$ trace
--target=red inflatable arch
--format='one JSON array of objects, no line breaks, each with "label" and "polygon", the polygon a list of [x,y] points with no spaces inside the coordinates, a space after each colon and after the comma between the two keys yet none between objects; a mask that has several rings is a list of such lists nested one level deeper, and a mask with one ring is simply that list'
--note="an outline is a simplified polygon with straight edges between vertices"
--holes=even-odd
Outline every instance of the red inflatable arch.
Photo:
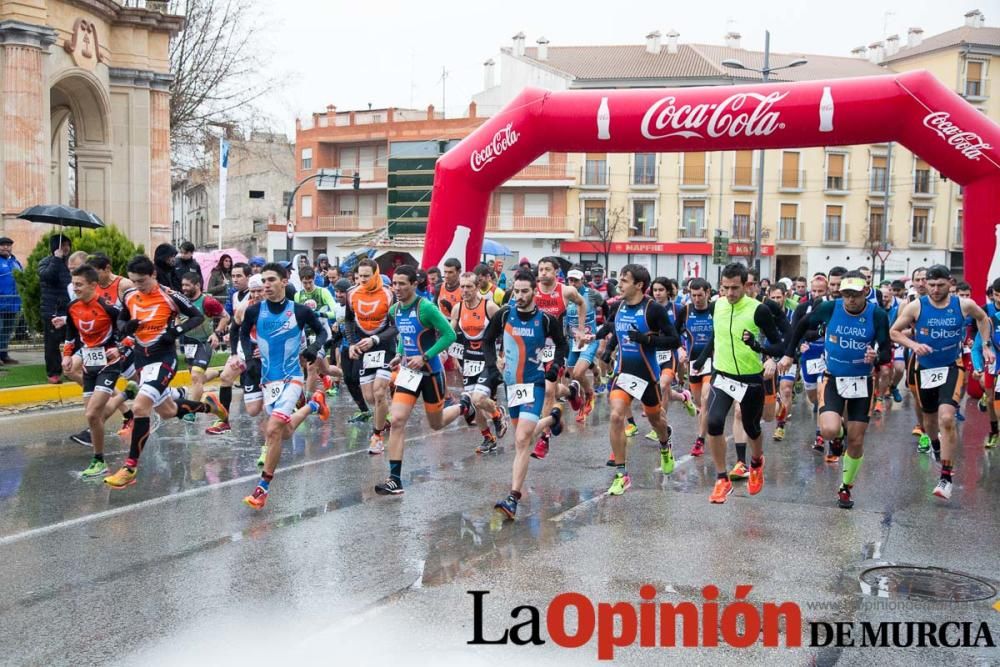
[{"label": "red inflatable arch", "polygon": [[[436,266],[448,256],[462,257],[468,267],[479,261],[491,192],[544,152],[677,152],[825,146],[899,142],[964,188],[963,209],[966,276],[980,299],[984,295],[1000,221],[1000,128],[924,70],[897,75],[805,82],[667,89],[598,90],[553,92],[529,88],[437,162],[423,266]],[[1000,261],[995,270],[1000,278]]]}]

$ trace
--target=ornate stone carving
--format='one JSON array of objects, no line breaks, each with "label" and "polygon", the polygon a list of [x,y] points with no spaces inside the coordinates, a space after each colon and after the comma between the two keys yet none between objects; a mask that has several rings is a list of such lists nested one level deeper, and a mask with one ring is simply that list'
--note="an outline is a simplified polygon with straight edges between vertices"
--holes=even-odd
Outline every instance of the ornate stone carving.
[{"label": "ornate stone carving", "polygon": [[65,51],[71,55],[76,65],[92,71],[98,62],[103,62],[103,58],[100,52],[96,24],[83,18],[78,18],[73,25],[72,39],[64,41],[63,47]]}]

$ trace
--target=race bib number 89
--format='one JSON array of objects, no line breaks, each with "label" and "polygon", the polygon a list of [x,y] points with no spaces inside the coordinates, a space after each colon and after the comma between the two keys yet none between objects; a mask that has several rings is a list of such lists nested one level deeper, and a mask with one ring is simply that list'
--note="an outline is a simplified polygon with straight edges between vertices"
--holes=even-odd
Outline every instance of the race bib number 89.
[{"label": "race bib number 89", "polygon": [[273,405],[280,397],[283,392],[286,383],[278,381],[279,382],[272,382],[265,384],[263,388],[264,392],[264,400],[266,405]]}]

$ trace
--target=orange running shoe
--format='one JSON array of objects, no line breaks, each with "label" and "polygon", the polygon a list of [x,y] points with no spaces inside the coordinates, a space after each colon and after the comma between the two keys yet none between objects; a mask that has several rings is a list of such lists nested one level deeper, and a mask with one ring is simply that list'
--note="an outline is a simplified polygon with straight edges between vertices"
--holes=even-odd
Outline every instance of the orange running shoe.
[{"label": "orange running shoe", "polygon": [[330,416],[330,411],[326,401],[326,397],[324,391],[316,391],[311,398],[311,402],[315,402],[318,406],[317,414],[322,421],[327,421]]},{"label": "orange running shoe", "polygon": [[761,457],[761,465],[757,467],[750,466],[750,474],[747,488],[750,495],[756,495],[761,491],[764,485],[764,457]]},{"label": "orange running shoe", "polygon": [[710,503],[717,504],[721,504],[725,503],[728,497],[733,491],[733,484],[727,479],[717,479],[717,480],[712,493],[710,496]]},{"label": "orange running shoe", "polygon": [[243,500],[244,503],[256,510],[260,510],[265,506],[267,499],[268,491],[258,485],[250,496],[245,497]]}]

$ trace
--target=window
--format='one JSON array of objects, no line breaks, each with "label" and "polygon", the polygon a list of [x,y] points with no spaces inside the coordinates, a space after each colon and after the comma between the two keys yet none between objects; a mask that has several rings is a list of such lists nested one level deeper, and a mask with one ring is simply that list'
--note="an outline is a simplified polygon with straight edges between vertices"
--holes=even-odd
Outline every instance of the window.
[{"label": "window", "polygon": [[300,207],[301,211],[300,215],[305,218],[312,218],[312,195],[305,195],[300,198]]},{"label": "window", "polygon": [[828,205],[826,208],[824,231],[824,241],[829,242],[842,242],[844,239],[844,226],[842,218],[842,211],[843,207],[838,205]]},{"label": "window", "polygon": [[911,242],[918,244],[926,244],[930,243],[930,209],[926,208],[914,208],[913,212],[911,236]]},{"label": "window", "polygon": [[343,170],[347,170],[352,175],[358,167],[359,151],[358,147],[353,146],[339,148],[338,153],[338,166]]},{"label": "window", "polygon": [[827,155],[826,190],[843,191],[845,188],[845,154],[831,153]]},{"label": "window", "polygon": [[584,203],[584,215],[582,235],[590,237],[600,237],[605,233],[606,223],[606,202],[602,200],[586,200]]},{"label": "window", "polygon": [[524,195],[524,213],[525,217],[537,217],[547,218],[550,213],[550,195],[547,193],[529,193]]},{"label": "window", "polygon": [[779,239],[792,241],[799,240],[798,235],[797,204],[783,204],[780,205],[779,229]]},{"label": "window", "polygon": [[749,239],[751,236],[751,220],[752,204],[749,202],[734,202],[734,213],[732,231],[732,237],[742,239]]},{"label": "window", "polygon": [[739,151],[735,153],[735,163],[733,179],[733,185],[739,187],[753,187],[753,151]]},{"label": "window", "polygon": [[914,171],[914,194],[931,194],[931,173],[929,165],[924,160],[917,158]]},{"label": "window", "polygon": [[303,148],[301,152],[301,166],[302,170],[308,170],[312,169],[312,161],[313,153],[312,148]]},{"label": "window", "polygon": [[265,199],[265,192],[258,190],[249,190],[249,199]]},{"label": "window", "polygon": [[885,192],[887,175],[886,166],[887,160],[886,156],[872,156],[871,161],[871,173],[870,192]]},{"label": "window", "polygon": [[292,191],[284,191],[282,195],[282,207],[287,208],[292,202]]},{"label": "window", "polygon": [[655,223],[655,202],[648,200],[634,200],[632,207],[632,215],[631,235],[637,237],[651,237],[655,235],[656,224]]},{"label": "window", "polygon": [[584,185],[608,185],[607,172],[607,154],[587,154],[586,159],[584,175]]},{"label": "window", "polygon": [[871,205],[869,209],[869,226],[868,235],[869,245],[873,243],[882,243],[886,240],[884,239],[885,219],[885,209],[883,205]]},{"label": "window", "polygon": [[971,97],[980,97],[984,95],[983,66],[984,63],[980,61],[967,61],[966,66],[966,78],[964,95]]},{"label": "window", "polygon": [[634,156],[634,163],[632,183],[635,185],[654,185],[656,173],[656,153],[636,153]]},{"label": "window", "polygon": [[514,194],[501,194],[499,197],[499,221],[501,229],[513,229],[514,207]]},{"label": "window", "polygon": [[797,152],[786,151],[782,153],[781,184],[782,189],[799,189],[801,186],[800,180],[799,161],[800,154]]},{"label": "window", "polygon": [[338,215],[343,216],[356,216],[358,208],[357,203],[357,197],[352,194],[350,195],[342,195],[338,197]]},{"label": "window", "polygon": [[963,212],[960,208],[957,213],[956,227],[954,235],[954,240],[952,245],[956,247],[961,247],[963,244],[963,236],[964,232],[963,227]]},{"label": "window", "polygon": [[706,185],[706,153],[702,152],[688,152],[683,155],[683,172],[681,185]]},{"label": "window", "polygon": [[267,227],[267,223],[266,219],[260,218],[253,218],[253,233],[258,234],[265,232]]},{"label": "window", "polygon": [[701,200],[688,200],[683,202],[682,211],[682,216],[680,232],[682,238],[704,238],[705,234],[705,201]]}]

